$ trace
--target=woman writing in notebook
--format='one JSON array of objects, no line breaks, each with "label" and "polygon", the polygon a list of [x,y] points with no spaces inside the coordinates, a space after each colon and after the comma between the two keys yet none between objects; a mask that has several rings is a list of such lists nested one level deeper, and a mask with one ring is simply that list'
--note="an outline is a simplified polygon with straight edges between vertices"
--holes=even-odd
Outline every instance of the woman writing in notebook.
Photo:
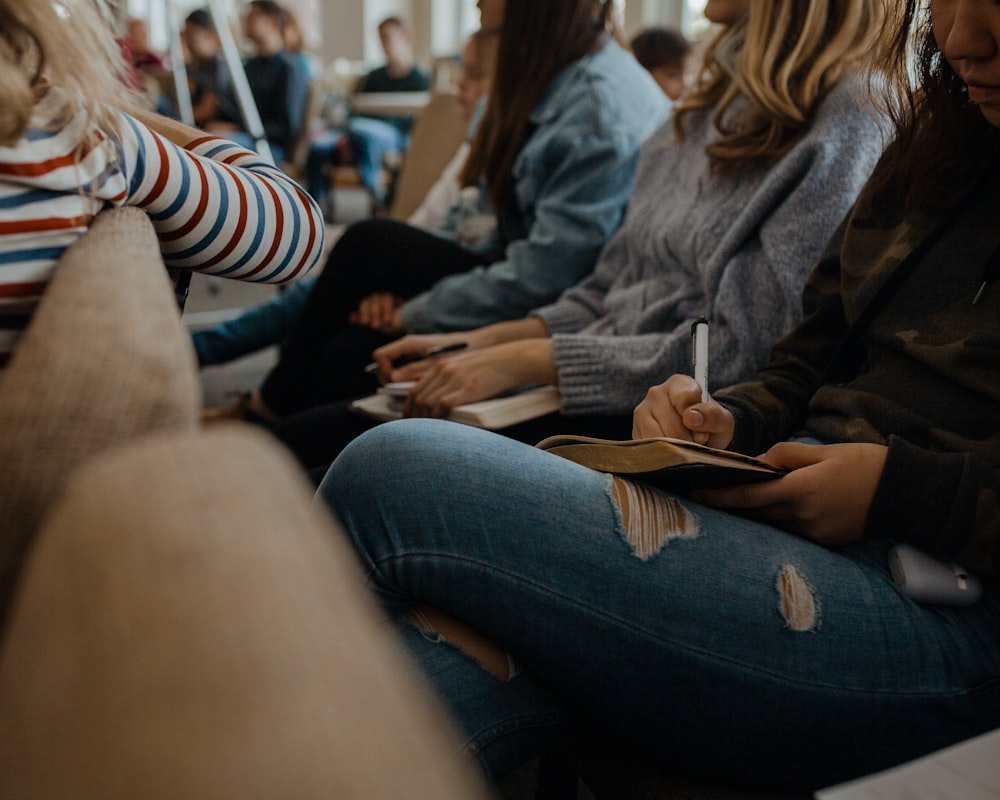
[{"label": "woman writing in notebook", "polygon": [[[690,321],[703,315],[711,320],[715,386],[734,381],[761,365],[772,343],[798,320],[800,292],[807,273],[870,174],[881,152],[886,122],[866,99],[862,60],[879,25],[878,0],[831,0],[813,5],[790,0],[747,3],[709,2],[704,13],[723,28],[708,48],[700,78],[669,121],[643,146],[636,182],[624,222],[603,251],[592,274],[528,317],[460,333],[405,337],[375,352],[384,376],[391,381],[417,380],[406,413],[415,416],[446,416],[454,406],[485,399],[525,384],[557,384],[561,398],[560,412],[505,429],[504,434],[532,443],[555,433],[577,433],[614,438],[628,437],[632,411],[649,386],[690,363]],[[366,423],[332,407],[287,421],[278,434],[310,469],[318,473]],[[462,352],[393,370],[390,363],[402,356],[454,341],[468,344]]]},{"label": "woman writing in notebook", "polygon": [[[683,375],[653,389],[634,414],[635,436],[666,434],[754,454],[792,471],[776,481],[679,497],[587,469],[500,436],[434,420],[407,420],[382,426],[356,441],[334,465],[320,491],[351,530],[375,591],[398,614],[423,604],[439,612],[411,614],[426,629],[447,613],[492,640],[501,681],[458,651],[400,618],[399,631],[465,731],[469,746],[494,777],[541,748],[569,737],[568,722],[581,716],[657,761],[706,777],[781,790],[808,791],[877,770],[1000,726],[1000,233],[1000,5],[992,0],[931,0],[929,19],[920,0],[908,0],[882,26],[893,48],[883,62],[907,99],[893,109],[897,132],[874,176],[807,281],[802,322],[778,343],[764,369],[702,403],[700,387]],[[964,607],[920,605],[890,575],[888,555],[893,542],[908,543],[945,562],[955,561],[982,578],[983,599]],[[446,637],[475,653],[492,653],[490,646],[458,631]],[[911,88],[910,37],[915,35],[917,91]],[[506,653],[521,667],[511,676]]]},{"label": "woman writing in notebook", "polygon": [[650,77],[613,37],[613,3],[608,0],[479,0],[484,30],[500,29],[500,44],[493,86],[462,177],[463,185],[482,185],[499,220],[498,246],[473,249],[461,245],[445,226],[437,235],[392,220],[378,219],[352,225],[335,246],[275,367],[259,389],[225,413],[272,422],[310,406],[373,391],[377,382],[363,370],[375,348],[405,333],[457,330],[517,317],[552,299],[592,270],[600,250],[620,223],[632,186],[639,146],[666,116],[669,104]]}]

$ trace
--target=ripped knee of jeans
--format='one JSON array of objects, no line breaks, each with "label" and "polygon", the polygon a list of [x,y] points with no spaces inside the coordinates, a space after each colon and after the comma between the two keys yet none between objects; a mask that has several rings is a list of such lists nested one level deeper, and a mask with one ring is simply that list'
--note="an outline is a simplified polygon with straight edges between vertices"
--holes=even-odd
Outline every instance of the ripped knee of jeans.
[{"label": "ripped knee of jeans", "polygon": [[500,680],[506,682],[517,676],[519,670],[511,655],[478,631],[448,614],[429,606],[421,605],[412,609],[405,614],[405,618],[426,636],[429,641],[451,644]]},{"label": "ripped knee of jeans", "polygon": [[634,555],[642,560],[648,560],[673,539],[692,539],[698,536],[698,523],[693,514],[676,499],[654,488],[615,476],[612,482],[612,496],[620,512],[626,541],[631,545]]},{"label": "ripped knee of jeans", "polygon": [[812,589],[797,569],[791,565],[786,565],[780,570],[777,580],[777,587],[780,600],[779,609],[789,629],[798,632],[811,632],[818,626],[818,611],[816,598]]}]

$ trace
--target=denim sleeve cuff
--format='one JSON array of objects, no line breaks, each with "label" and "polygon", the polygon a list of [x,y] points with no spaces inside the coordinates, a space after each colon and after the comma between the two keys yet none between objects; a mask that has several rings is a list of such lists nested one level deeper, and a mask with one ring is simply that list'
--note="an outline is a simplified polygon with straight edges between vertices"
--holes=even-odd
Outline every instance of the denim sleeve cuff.
[{"label": "denim sleeve cuff", "polygon": [[424,292],[405,302],[401,311],[401,319],[403,327],[406,333],[432,333],[438,330],[430,314],[429,307],[430,296],[429,292]]},{"label": "denim sleeve cuff", "polygon": [[869,538],[892,538],[908,542],[933,555],[951,555],[956,553],[972,529],[971,521],[968,526],[957,524],[953,517],[966,457],[959,453],[931,453],[892,435],[889,440],[887,459],[865,524],[865,536]]}]

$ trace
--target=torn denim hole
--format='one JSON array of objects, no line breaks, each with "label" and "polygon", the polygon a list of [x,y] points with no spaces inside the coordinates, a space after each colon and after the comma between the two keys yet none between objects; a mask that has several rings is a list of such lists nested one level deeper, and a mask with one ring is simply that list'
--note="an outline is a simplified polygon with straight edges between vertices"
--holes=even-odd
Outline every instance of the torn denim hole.
[{"label": "torn denim hole", "polygon": [[644,561],[648,560],[673,539],[692,539],[698,537],[698,523],[693,514],[676,499],[646,485],[614,477],[612,483],[612,495],[621,515],[625,540],[632,547],[634,555]]},{"label": "torn denim hole", "polygon": [[813,590],[794,566],[786,565],[780,570],[777,580],[777,589],[780,597],[779,608],[788,628],[797,632],[807,632],[814,631],[818,625],[818,607]]},{"label": "torn denim hole", "polygon": [[416,607],[405,613],[404,618],[418,630],[423,638],[432,643],[453,647],[495,677],[504,682],[510,681],[520,673],[520,667],[509,653],[472,628],[444,613],[429,607]]}]

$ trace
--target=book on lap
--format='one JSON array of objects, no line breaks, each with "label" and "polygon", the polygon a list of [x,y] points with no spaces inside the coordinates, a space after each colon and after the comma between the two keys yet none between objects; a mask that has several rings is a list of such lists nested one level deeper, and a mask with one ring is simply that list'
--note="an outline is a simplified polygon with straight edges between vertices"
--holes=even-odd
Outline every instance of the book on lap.
[{"label": "book on lap", "polygon": [[[550,385],[528,389],[509,395],[456,406],[448,417],[451,421],[491,430],[497,430],[560,410],[560,400],[558,390]],[[375,394],[353,401],[350,409],[380,421],[389,421],[401,418],[403,405],[411,384],[388,384]]]},{"label": "book on lap", "polygon": [[785,469],[773,466],[753,457],[701,445],[688,441],[663,437],[634,440],[612,440],[570,435],[558,435],[541,440],[536,447],[595,470],[632,478],[677,493],[699,488],[715,488],[776,479],[787,473]]}]

